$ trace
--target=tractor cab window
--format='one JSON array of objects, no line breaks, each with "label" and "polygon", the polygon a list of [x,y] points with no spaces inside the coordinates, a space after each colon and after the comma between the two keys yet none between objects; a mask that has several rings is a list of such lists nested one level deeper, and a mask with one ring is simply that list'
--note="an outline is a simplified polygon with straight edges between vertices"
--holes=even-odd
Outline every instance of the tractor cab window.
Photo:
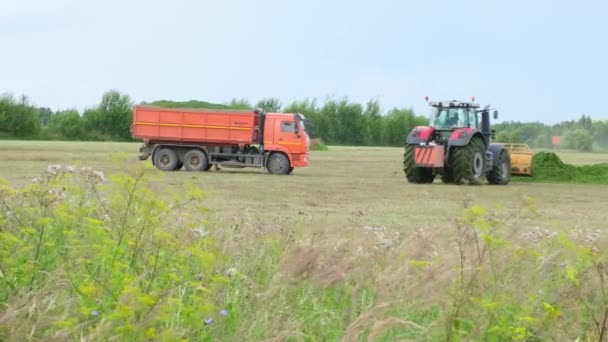
[{"label": "tractor cab window", "polygon": [[448,108],[440,107],[433,107],[431,122],[434,127],[438,129],[446,129],[446,130],[463,127],[471,127],[476,128],[478,127],[477,118],[474,110],[468,108],[446,107]]}]

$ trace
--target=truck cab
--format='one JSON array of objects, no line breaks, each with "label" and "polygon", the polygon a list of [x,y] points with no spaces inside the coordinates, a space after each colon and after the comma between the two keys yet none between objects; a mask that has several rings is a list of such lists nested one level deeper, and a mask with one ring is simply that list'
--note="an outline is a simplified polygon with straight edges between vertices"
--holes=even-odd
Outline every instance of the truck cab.
[{"label": "truck cab", "polygon": [[306,119],[302,114],[286,113],[266,113],[264,120],[264,130],[263,135],[264,139],[263,143],[265,151],[273,151],[282,152],[288,157],[291,167],[304,167],[308,166],[309,158],[309,149],[310,139],[306,129]]}]

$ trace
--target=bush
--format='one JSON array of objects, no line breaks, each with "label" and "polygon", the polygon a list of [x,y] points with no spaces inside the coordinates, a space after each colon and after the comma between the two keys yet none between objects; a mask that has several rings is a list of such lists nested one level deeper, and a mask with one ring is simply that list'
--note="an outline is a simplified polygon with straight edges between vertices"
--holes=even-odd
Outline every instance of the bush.
[{"label": "bush", "polygon": [[0,269],[2,275],[0,285],[0,303],[3,308],[0,318],[0,341],[19,341],[25,336],[35,340],[127,340],[201,338],[205,335],[204,322],[215,309],[211,297],[225,279],[211,274],[218,256],[200,224],[202,192],[197,188],[191,187],[180,195],[183,200],[170,203],[159,199],[147,188],[151,178],[141,169],[129,175],[114,176],[107,182],[103,173],[89,169],[53,165],[24,188],[13,188],[5,184],[0,187]]},{"label": "bush", "polygon": [[310,144],[310,149],[314,151],[327,151],[329,150],[328,146],[324,145],[321,139],[311,139]]}]

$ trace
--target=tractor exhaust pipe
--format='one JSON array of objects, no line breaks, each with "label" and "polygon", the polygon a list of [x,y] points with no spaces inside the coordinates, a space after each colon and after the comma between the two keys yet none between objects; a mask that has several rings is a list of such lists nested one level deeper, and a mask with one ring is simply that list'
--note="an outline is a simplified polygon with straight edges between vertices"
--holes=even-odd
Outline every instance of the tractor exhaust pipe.
[{"label": "tractor exhaust pipe", "polygon": [[482,132],[484,136],[489,137],[491,133],[490,121],[490,117],[489,110],[486,110],[482,111],[482,123],[481,121],[482,127]]}]

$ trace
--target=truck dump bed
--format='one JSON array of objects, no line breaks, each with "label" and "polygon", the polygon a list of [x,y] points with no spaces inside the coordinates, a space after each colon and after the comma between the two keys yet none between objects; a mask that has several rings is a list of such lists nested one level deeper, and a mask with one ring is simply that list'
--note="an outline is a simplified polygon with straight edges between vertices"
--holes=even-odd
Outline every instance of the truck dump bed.
[{"label": "truck dump bed", "polygon": [[131,130],[133,138],[146,140],[203,143],[230,144],[258,144],[259,134],[260,116],[252,110],[228,110],[168,108],[140,105],[136,105],[133,109],[133,122]]}]

